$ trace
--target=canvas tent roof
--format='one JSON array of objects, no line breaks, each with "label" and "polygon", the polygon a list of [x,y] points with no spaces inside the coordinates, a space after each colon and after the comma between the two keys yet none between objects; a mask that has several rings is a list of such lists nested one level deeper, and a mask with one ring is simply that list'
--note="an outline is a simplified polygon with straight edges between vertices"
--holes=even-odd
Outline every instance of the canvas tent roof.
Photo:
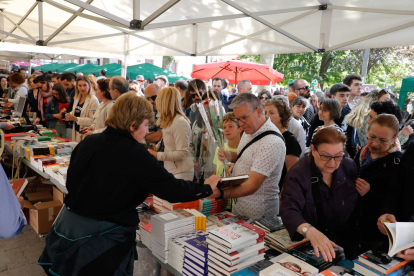
[{"label": "canvas tent roof", "polygon": [[[99,52],[102,57],[137,55],[211,55],[284,53],[397,46],[414,44],[414,2],[410,0],[367,0],[361,1],[339,0],[171,0],[46,0],[42,1],[28,0],[0,1],[0,8],[4,8],[4,31],[0,30],[0,34],[6,35],[5,42],[35,45],[36,41],[43,40],[48,48],[63,47],[74,50]],[[141,19],[142,29],[130,29],[131,20]]]}]

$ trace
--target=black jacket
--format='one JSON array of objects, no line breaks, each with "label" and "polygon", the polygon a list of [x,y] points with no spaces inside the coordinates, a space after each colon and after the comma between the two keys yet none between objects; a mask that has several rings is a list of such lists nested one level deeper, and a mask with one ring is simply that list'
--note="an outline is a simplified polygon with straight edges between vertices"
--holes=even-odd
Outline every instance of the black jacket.
[{"label": "black jacket", "polygon": [[150,193],[172,202],[184,202],[191,201],[206,197],[213,193],[210,186],[177,179],[171,174],[166,171],[141,143],[137,142],[129,132],[108,127],[103,133],[86,137],[73,151],[67,175],[67,184],[68,194],[65,198],[65,204],[73,211],[80,215],[91,218],[113,222],[123,226],[137,226],[139,221],[136,207],[144,201]]},{"label": "black jacket", "polygon": [[373,162],[362,171],[360,167],[359,157],[361,152],[359,151],[355,158],[355,159],[359,173],[359,178],[363,179],[370,184],[370,189],[362,198],[362,211],[361,224],[360,222],[363,238],[364,240],[373,241],[381,241],[385,236],[380,233],[376,224],[379,217],[383,214],[390,199],[390,195],[396,191],[397,187],[394,177],[396,174],[403,154],[399,151],[391,153]]},{"label": "black jacket", "polygon": [[[347,137],[346,144],[346,150],[352,159],[353,158],[354,158],[357,150],[356,149],[357,144],[356,139],[356,133],[355,128],[347,124],[346,128],[345,133]],[[310,147],[311,142],[313,134],[315,130],[316,129],[324,124],[319,118],[319,114],[316,114],[313,119],[310,126],[307,138],[306,145],[308,147]],[[338,119],[334,120],[335,124],[336,124],[342,128],[344,123],[345,117],[350,111],[350,110],[346,108],[342,108],[341,113],[341,117]]]},{"label": "black jacket", "polygon": [[396,190],[395,188],[392,198],[391,195],[387,203],[388,203],[383,213],[395,214],[397,221],[406,222],[412,218],[414,214],[414,182],[413,178],[414,174],[414,143],[411,143],[408,147],[404,154],[398,167],[398,171],[394,174],[393,178],[396,185]]}]

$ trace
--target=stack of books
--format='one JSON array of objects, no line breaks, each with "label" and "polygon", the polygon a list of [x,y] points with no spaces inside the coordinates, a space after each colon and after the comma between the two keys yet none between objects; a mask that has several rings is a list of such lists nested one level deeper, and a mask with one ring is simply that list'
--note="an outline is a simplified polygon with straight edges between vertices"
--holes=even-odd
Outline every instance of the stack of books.
[{"label": "stack of books", "polygon": [[142,226],[140,230],[140,237],[142,242],[145,246],[151,250],[152,250],[152,230],[151,223],[149,223],[147,224]]},{"label": "stack of books", "polygon": [[207,266],[207,256],[208,248],[206,240],[206,236],[201,236],[185,241],[185,257],[182,271],[184,275],[190,275],[203,276],[207,275],[208,271]]},{"label": "stack of books", "polygon": [[209,216],[218,213],[223,212],[228,204],[228,199],[217,200],[213,199],[205,198],[206,199],[201,199],[199,203],[198,210],[206,216]]},{"label": "stack of books", "polygon": [[56,173],[55,174],[56,178],[62,185],[66,185],[67,171],[69,166],[65,164],[60,164],[59,168],[58,168]]},{"label": "stack of books", "polygon": [[381,275],[404,275],[412,268],[407,264],[411,261],[401,259],[396,257],[391,258],[385,253],[368,251],[367,253],[361,254],[357,260],[354,260],[354,270],[363,274],[367,276],[374,275],[372,276]]},{"label": "stack of books", "polygon": [[215,224],[220,226],[224,226],[226,224],[221,224],[221,221],[230,217],[232,217],[235,215],[227,211],[224,211],[222,212],[208,216],[207,215],[207,220],[210,221]]},{"label": "stack of books", "polygon": [[289,250],[302,246],[306,245],[309,243],[309,239],[304,239],[301,241],[295,242],[291,241],[290,236],[287,230],[283,229],[281,230],[269,233],[266,233],[265,238],[266,245],[270,248],[274,249],[282,253],[286,252]]},{"label": "stack of books", "polygon": [[208,271],[213,275],[230,275],[235,272],[243,269],[264,260],[264,252],[265,248],[263,239],[266,233],[261,229],[243,221],[239,221],[210,231],[207,239],[208,247]]},{"label": "stack of books", "polygon": [[263,217],[263,218],[258,219],[255,221],[255,225],[260,228],[264,230],[267,233],[269,233],[277,231],[285,228],[281,218],[280,217],[276,217],[270,218]]},{"label": "stack of books", "polygon": [[303,247],[290,250],[287,253],[313,266],[314,267],[318,268],[319,271],[323,271],[327,269],[333,265],[345,259],[344,249],[342,247],[338,247],[334,248],[335,253],[335,257],[332,262],[328,262],[324,260],[322,254],[320,254],[318,258],[314,251],[314,249],[312,245],[308,245]]},{"label": "stack of books", "polygon": [[185,242],[188,240],[193,239],[200,236],[206,236],[207,234],[206,232],[199,230],[177,236],[172,238],[170,238],[168,247],[169,249],[168,263],[179,272],[182,273],[184,263],[185,253]]},{"label": "stack of books", "polygon": [[201,213],[195,209],[183,209],[190,213],[194,215],[195,217],[195,230],[199,230],[206,231],[206,216]]},{"label": "stack of books", "polygon": [[158,213],[164,213],[178,209],[198,209],[199,201],[199,200],[194,201],[190,202],[180,203],[171,203],[158,197],[154,196],[153,197],[153,202],[154,210]]},{"label": "stack of books", "polygon": [[151,210],[146,210],[148,211],[140,212],[138,213],[139,219],[139,228],[140,229],[136,230],[137,236],[137,240],[142,241],[141,235],[141,231],[142,227],[148,224],[150,224],[151,220],[151,216],[156,215],[156,213],[155,212]]},{"label": "stack of books", "polygon": [[151,249],[153,254],[163,263],[168,263],[168,242],[169,238],[185,233],[195,231],[195,217],[188,212],[182,209],[178,209],[176,210],[152,216],[151,218],[152,232],[151,238],[152,237]]}]

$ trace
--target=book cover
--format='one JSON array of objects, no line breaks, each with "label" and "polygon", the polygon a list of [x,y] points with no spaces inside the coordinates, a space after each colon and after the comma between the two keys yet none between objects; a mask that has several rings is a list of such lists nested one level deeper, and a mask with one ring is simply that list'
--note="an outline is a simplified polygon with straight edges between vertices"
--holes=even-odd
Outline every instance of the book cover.
[{"label": "book cover", "polygon": [[267,268],[260,272],[259,276],[296,276],[300,275],[301,276],[308,276],[317,275],[318,269],[297,258],[293,256],[287,256],[280,260],[271,266]]},{"label": "book cover", "polygon": [[208,250],[208,248],[206,240],[206,236],[200,236],[186,241],[185,243],[185,247],[187,247],[194,251],[202,256],[207,256]]},{"label": "book cover", "polygon": [[213,256],[211,255],[208,256],[208,260],[210,260],[216,264],[218,266],[228,272],[232,272],[240,270],[251,265],[252,264],[256,263],[265,259],[264,256],[265,254],[263,253],[261,254],[256,256],[252,258],[250,258],[241,263],[230,266],[222,262],[221,262]]},{"label": "book cover", "polygon": [[262,229],[256,227],[243,221],[239,221],[213,230],[209,232],[209,238],[217,241],[230,248],[233,248],[239,245],[264,237],[265,233]]},{"label": "book cover", "polygon": [[242,183],[246,182],[249,177],[249,175],[242,175],[238,176],[226,177],[222,178],[221,184],[219,181],[218,187],[223,189],[228,188],[235,186],[241,185]]},{"label": "book cover", "polygon": [[249,247],[253,245],[258,244],[263,242],[263,238],[260,238],[256,240],[250,241],[244,244],[242,244],[233,248],[229,248],[224,245],[220,243],[215,240],[213,240],[208,237],[206,240],[209,245],[209,249],[211,245],[212,246],[215,246],[214,247],[219,249],[226,253],[231,253]]},{"label": "book cover", "polygon": [[28,180],[26,178],[22,178],[13,181],[12,179],[10,182],[10,183],[14,192],[16,196],[17,197],[21,196],[22,193],[26,187],[28,183]]},{"label": "book cover", "polygon": [[[69,109],[69,105],[71,104],[67,103],[59,103],[59,114],[64,108],[65,110]],[[59,120],[59,122],[67,122],[64,120]]]},{"label": "book cover", "polygon": [[272,232],[280,230],[284,228],[284,226],[281,218],[279,217],[268,218],[264,217],[256,220],[256,224],[259,226],[263,227],[269,231]]},{"label": "book cover", "polygon": [[241,263],[245,261],[256,257],[260,255],[265,253],[265,249],[263,248],[262,250],[256,251],[253,252],[247,255],[245,255],[233,261],[231,261],[225,258],[219,254],[211,250],[209,251],[209,255],[220,261],[230,267]]},{"label": "book cover", "polygon": [[290,239],[290,236],[286,228],[281,230],[270,233],[266,235],[265,239],[271,242],[273,242],[277,244],[285,250],[288,250],[309,242],[309,239],[303,239],[302,241],[294,242]]},{"label": "book cover", "polygon": [[223,265],[217,260],[213,260],[214,258],[209,257],[208,262],[208,266],[221,273],[229,276],[233,273],[237,271],[241,270],[252,265],[261,261],[265,259],[264,258],[263,256],[259,256],[255,258],[253,258],[251,259],[239,264],[236,266],[230,271],[228,271],[221,266],[219,265]]},{"label": "book cover", "polygon": [[[372,274],[373,275],[385,275],[385,274],[380,273],[374,269],[370,267],[363,264],[356,260],[354,260],[354,270],[366,276],[368,275],[362,271],[364,271],[369,270]],[[412,267],[408,264],[405,265],[392,272],[388,274],[387,275],[388,276],[400,276],[407,275],[412,269]]]},{"label": "book cover", "polygon": [[370,267],[383,274],[388,274],[407,264],[407,263],[411,261],[401,259],[396,257],[393,257],[390,263],[387,264],[381,263],[380,258],[376,256],[378,256],[378,254],[386,254],[384,253],[379,252],[374,255],[372,250],[360,255],[358,259],[358,261]]},{"label": "book cover", "polygon": [[257,263],[250,266],[239,271],[237,271],[231,274],[233,276],[259,276],[260,271],[261,271],[270,266],[274,264],[273,263],[267,260],[263,260],[263,261]]},{"label": "book cover", "polygon": [[213,246],[209,246],[209,248],[210,252],[214,252],[227,260],[231,262],[233,262],[240,259],[253,254],[259,255],[258,254],[264,253],[265,249],[264,246],[264,242],[261,242],[261,243],[247,247],[237,251],[232,252],[228,254],[217,248]]},{"label": "book cover", "polygon": [[335,258],[331,264],[331,262],[326,262],[321,254],[318,258],[314,251],[313,245],[310,245],[296,249],[292,249],[286,252],[289,254],[296,257],[296,258],[300,259],[322,271],[328,268],[334,263],[336,263],[344,259],[345,257],[343,248],[341,247],[334,248],[335,254]]},{"label": "book cover", "polygon": [[142,226],[142,230],[143,229],[149,233],[152,233],[151,224],[151,222],[147,224]]}]

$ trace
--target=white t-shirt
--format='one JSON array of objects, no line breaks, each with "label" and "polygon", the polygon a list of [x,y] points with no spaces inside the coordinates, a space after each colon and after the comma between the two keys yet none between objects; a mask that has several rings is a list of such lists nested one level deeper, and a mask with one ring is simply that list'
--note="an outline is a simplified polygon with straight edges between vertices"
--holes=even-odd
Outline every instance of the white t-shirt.
[{"label": "white t-shirt", "polygon": [[[285,161],[286,149],[284,141],[276,135],[270,134],[257,141],[247,148],[235,165],[233,171],[233,176],[250,174],[251,170],[266,176],[265,180],[257,191],[252,195],[238,198],[236,204],[233,205],[233,210],[235,214],[245,215],[250,218],[255,219],[265,216],[276,216],[279,212],[279,188],[278,184],[280,179],[283,167]],[[280,133],[277,127],[272,122],[269,118],[254,134],[248,134],[244,133],[238,146],[237,153],[239,154],[246,144],[263,132],[271,130]]]},{"label": "white t-shirt", "polygon": [[305,146],[306,134],[301,124],[292,116],[290,120],[288,125],[287,130],[288,131],[295,135],[296,138],[301,148],[302,152],[300,156],[301,157],[303,156],[306,148]]}]

